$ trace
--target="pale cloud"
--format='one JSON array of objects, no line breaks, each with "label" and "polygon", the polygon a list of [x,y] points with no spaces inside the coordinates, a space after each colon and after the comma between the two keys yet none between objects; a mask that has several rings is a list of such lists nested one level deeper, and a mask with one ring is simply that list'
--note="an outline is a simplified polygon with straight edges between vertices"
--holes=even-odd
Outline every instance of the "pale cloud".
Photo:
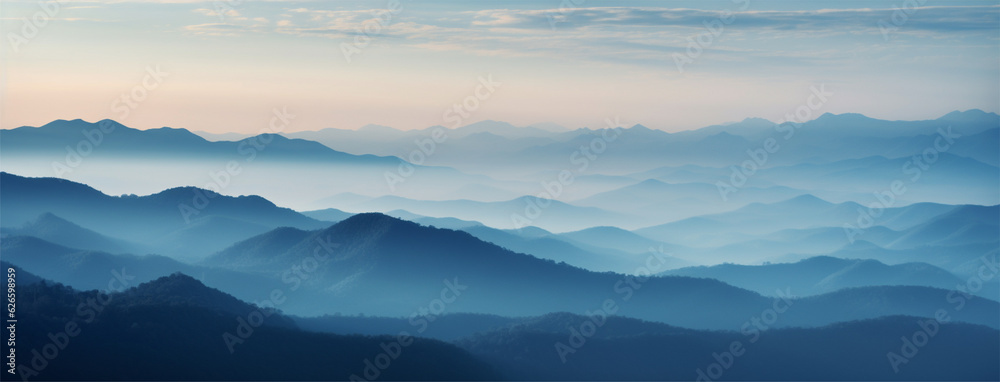
[{"label": "pale cloud", "polygon": [[[684,52],[691,37],[704,31],[706,22],[719,19],[721,11],[680,8],[646,7],[588,7],[523,10],[519,9],[489,9],[410,18],[403,22],[392,18],[378,34],[393,43],[433,51],[460,51],[479,56],[564,57],[593,61],[656,65],[669,61],[672,54]],[[820,38],[855,35],[880,36],[879,21],[891,17],[893,10],[868,8],[797,11],[741,10],[737,2],[731,10],[732,22],[725,25],[728,44],[720,43],[710,48],[716,60],[746,62],[757,55],[786,58],[788,63],[837,59],[836,51],[754,48],[763,41]],[[365,23],[372,22],[382,9],[331,10],[316,5],[284,8],[283,18],[270,29],[249,28],[255,32],[339,39],[347,39],[362,33]],[[918,7],[899,33],[924,38],[938,38],[942,35],[996,31],[1000,6],[986,6],[948,6]],[[209,14],[212,10],[198,9],[200,13]]]},{"label": "pale cloud", "polygon": [[[347,38],[363,33],[366,24],[378,22],[376,16],[382,14],[387,11],[383,9],[339,10],[312,9],[301,7],[285,10],[293,14],[284,14],[285,19],[278,22],[274,31],[281,34],[286,34],[306,37]],[[380,35],[388,34],[388,29],[395,29],[399,24],[390,19],[384,27],[380,25]]]},{"label": "pale cloud", "polygon": [[224,23],[204,23],[206,24],[201,24],[185,26],[183,29],[193,34],[215,36],[238,36],[246,30],[243,26]]},{"label": "pale cloud", "polygon": [[[721,18],[724,12],[697,9],[636,7],[592,7],[588,8],[562,8],[537,10],[493,9],[467,12],[472,18],[471,26],[499,26],[540,29],[550,29],[554,26],[564,29],[594,26],[663,27],[679,27],[702,28],[704,21]],[[868,29],[878,29],[878,21],[890,18],[895,10],[891,8],[826,9],[803,11],[741,10],[735,6],[727,12],[740,23],[731,24],[733,28],[792,30],[830,30],[834,28],[858,27]],[[907,24],[911,29],[943,31],[995,30],[998,24],[997,15],[1000,10],[998,5],[982,6],[936,6],[916,7],[907,16]],[[845,34],[850,30],[841,29]]]},{"label": "pale cloud", "polygon": [[[532,57],[628,66],[665,67],[673,65],[673,57],[688,50],[692,39],[706,32],[705,23],[719,18],[724,13],[709,10],[655,7],[589,7],[585,8],[519,9],[493,9],[426,15],[408,14],[404,22],[396,14],[378,29],[379,45],[403,46],[433,52],[453,52],[482,57]],[[807,11],[741,10],[738,3],[733,5],[730,22],[725,25],[725,36],[706,50],[711,58],[703,60],[716,66],[727,63],[753,66],[782,67],[813,65],[817,68],[835,67],[851,60],[841,50],[849,48],[875,59],[888,47],[840,46],[821,49],[799,46],[800,42],[819,39],[843,45],[845,35],[855,39],[868,39],[877,45],[881,42],[880,20],[891,18],[893,10],[868,8],[811,10]],[[255,16],[253,24],[246,24],[247,16],[237,15],[230,22],[242,25],[221,27],[213,24],[197,24],[185,29],[192,33],[222,36],[239,36],[246,33],[270,33],[307,38],[339,39],[349,41],[362,34],[366,24],[375,22],[384,9],[327,9],[330,3],[283,8],[280,20],[272,25]],[[937,6],[917,8],[897,34],[924,39],[954,38],[955,34],[996,31],[999,6]],[[195,9],[196,13],[211,15],[211,9]],[[664,75],[677,75],[672,70]]]}]

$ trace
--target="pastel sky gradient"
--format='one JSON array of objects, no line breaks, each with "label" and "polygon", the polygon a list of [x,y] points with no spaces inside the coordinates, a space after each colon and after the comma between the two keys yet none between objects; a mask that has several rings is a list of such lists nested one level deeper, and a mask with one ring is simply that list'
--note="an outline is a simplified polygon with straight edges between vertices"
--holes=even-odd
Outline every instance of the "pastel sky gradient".
[{"label": "pastel sky gradient", "polygon": [[[936,118],[950,111],[977,108],[997,113],[1000,106],[1000,6],[997,1],[708,1],[562,0],[540,1],[401,1],[401,8],[348,63],[341,44],[351,44],[375,11],[387,9],[390,1],[314,1],[66,0],[35,36],[15,48],[10,36],[23,34],[24,20],[42,10],[38,1],[4,1],[0,10],[3,39],[0,57],[3,73],[0,127],[36,126],[58,119],[116,119],[137,129],[167,126],[214,132],[254,133],[267,126],[274,108],[285,108],[296,116],[288,131],[359,127],[370,123],[408,129],[444,124],[442,113],[472,94],[480,76],[491,76],[503,85],[463,123],[489,119],[524,125],[546,121],[569,127],[602,127],[607,117],[673,132],[757,116],[775,121],[804,103],[812,86],[823,84],[834,93],[821,112],[858,112],[877,118],[910,120]],[[159,67],[170,75],[124,118],[112,108],[113,101],[142,82],[147,67]],[[704,23],[719,19],[725,9],[733,12],[731,23],[679,72],[673,55],[686,53],[690,40],[709,32]],[[917,2],[920,7],[895,10]]]}]

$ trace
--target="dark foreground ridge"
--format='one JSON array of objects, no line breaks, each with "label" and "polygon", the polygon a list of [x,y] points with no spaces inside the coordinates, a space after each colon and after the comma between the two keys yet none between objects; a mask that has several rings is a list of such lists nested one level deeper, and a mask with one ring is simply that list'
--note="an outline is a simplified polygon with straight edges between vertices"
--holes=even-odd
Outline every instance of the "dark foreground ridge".
[{"label": "dark foreground ridge", "polygon": [[[453,336],[458,328],[477,328],[449,344],[438,340],[395,336],[409,327],[406,318],[351,317],[293,318],[243,302],[183,274],[173,274],[118,293],[81,292],[25,274],[21,290],[21,317],[27,324],[18,333],[26,359],[17,368],[21,376],[36,380],[344,380],[348,378],[390,380],[693,380],[703,373],[712,379],[753,380],[807,380],[818,374],[833,379],[882,380],[997,380],[995,361],[1000,355],[1000,331],[964,323],[936,324],[930,320],[905,316],[892,316],[806,329],[771,329],[750,334],[731,331],[700,331],[623,317],[556,313],[530,318],[507,318],[478,315],[442,316]],[[359,325],[379,335],[358,335],[342,324]],[[308,323],[309,330],[342,329],[340,334],[303,331],[295,321]],[[853,366],[844,369],[844,359]]]}]

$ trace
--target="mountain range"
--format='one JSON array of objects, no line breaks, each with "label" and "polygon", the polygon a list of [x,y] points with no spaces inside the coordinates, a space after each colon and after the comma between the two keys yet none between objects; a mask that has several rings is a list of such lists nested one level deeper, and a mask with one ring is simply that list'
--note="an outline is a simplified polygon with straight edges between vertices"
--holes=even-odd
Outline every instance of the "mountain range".
[{"label": "mountain range", "polygon": [[[4,212],[0,224],[5,227],[25,226],[20,230],[56,239],[61,244],[73,246],[77,244],[74,235],[107,236],[99,241],[100,250],[117,251],[123,249],[145,248],[149,251],[185,259],[197,259],[221,249],[234,242],[280,226],[315,228],[323,226],[321,222],[304,216],[290,209],[278,207],[269,201],[257,196],[231,197],[192,187],[173,188],[147,196],[124,195],[110,196],[85,185],[54,178],[28,178],[4,172],[0,174],[0,207]],[[122,240],[141,243],[144,247],[128,246]],[[83,225],[94,232],[84,233],[74,224]],[[117,249],[110,243],[119,243]]]},{"label": "mountain range", "polygon": [[[714,362],[724,362],[730,378],[761,376],[771,379],[805,379],[817,370],[843,379],[991,379],[997,371],[987,367],[1000,352],[997,329],[959,323],[931,326],[918,317],[894,316],[807,329],[771,329],[751,335],[734,331],[700,331],[615,316],[585,316],[563,313],[503,321],[486,316],[441,316],[439,326],[447,323],[473,331],[447,343],[432,339],[379,335],[329,334],[331,326],[313,323],[317,320],[296,318],[243,302],[181,274],[173,274],[110,295],[100,310],[89,310],[78,316],[75,302],[95,298],[99,292],[82,292],[41,279],[21,285],[25,298],[20,304],[22,317],[35,323],[18,332],[20,342],[40,344],[70,321],[80,330],[56,360],[19,365],[21,376],[49,379],[75,378],[76,371],[88,364],[125,361],[120,368],[95,370],[86,380],[149,379],[153,378],[240,380],[273,379],[298,380],[359,378],[363,375],[391,380],[526,380],[555,379],[604,380],[610,377],[625,380],[689,380]],[[900,340],[914,331],[933,330],[934,340],[919,348],[921,357],[937,362],[913,364],[895,373],[883,361],[885,349],[897,349]],[[599,328],[575,349],[565,344],[573,334],[566,328],[582,328],[587,323],[600,322]],[[395,334],[398,327],[388,319],[366,319],[380,330]],[[262,317],[257,325],[239,329],[243,318]],[[851,359],[852,368],[837,367],[830,359]],[[387,367],[377,367],[372,360],[383,355],[390,357]],[[563,344],[573,352],[552,352],[552,344]],[[737,356],[718,356],[735,346]],[[280,362],[290,368],[273,368],[268,362]],[[164,364],[161,354],[174,355]],[[114,346],[101,341],[115,337]],[[32,274],[19,270],[19,274],[31,279]],[[817,342],[826,346],[815,352]]]},{"label": "mountain range", "polygon": [[[818,378],[856,380],[996,380],[1000,322],[1000,115],[972,109],[922,121],[885,121],[858,114],[826,114],[801,123],[779,125],[757,118],[673,133],[641,125],[572,129],[550,124],[518,126],[498,121],[404,131],[374,124],[351,130],[216,134],[176,128],[139,130],[111,121],[61,120],[0,131],[0,251],[10,279],[16,279],[17,359],[22,376],[44,380],[78,379],[95,365],[121,365],[85,374],[90,380],[798,380]],[[68,322],[84,332],[59,347]],[[60,357],[41,355],[54,340]]]}]

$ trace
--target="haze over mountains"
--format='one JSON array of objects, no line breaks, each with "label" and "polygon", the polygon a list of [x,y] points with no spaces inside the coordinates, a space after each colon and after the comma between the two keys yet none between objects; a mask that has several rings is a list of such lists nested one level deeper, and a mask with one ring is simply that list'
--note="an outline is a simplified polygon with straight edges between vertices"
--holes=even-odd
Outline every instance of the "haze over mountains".
[{"label": "haze over mountains", "polygon": [[[547,198],[568,202],[584,200],[595,194],[634,186],[657,192],[655,180],[674,186],[663,200],[638,199],[614,212],[625,212],[643,206],[655,206],[688,198],[703,200],[700,209],[722,204],[729,210],[751,202],[770,202],[807,192],[834,202],[853,201],[864,204],[873,200],[870,190],[885,190],[894,179],[912,186],[895,201],[900,204],[920,202],[999,204],[1000,197],[993,192],[1000,184],[994,175],[998,164],[995,141],[1000,115],[970,109],[926,121],[881,121],[854,114],[825,114],[812,121],[782,127],[757,119],[672,134],[639,126],[554,132],[486,120],[454,130],[437,127],[413,131],[400,131],[388,128],[290,133],[285,135],[265,134],[234,141],[211,142],[184,129],[165,128],[140,131],[109,121],[59,120],[42,126],[2,130],[0,157],[21,175],[40,176],[60,175],[118,193],[139,193],[135,184],[128,187],[98,174],[138,167],[146,169],[139,174],[145,195],[180,185],[221,186],[229,193],[256,193],[285,206],[301,209],[341,208],[348,205],[315,205],[319,201],[347,191],[371,198],[389,195],[421,200],[464,199],[492,202],[512,200],[520,196],[547,194]],[[760,156],[766,139],[774,139],[777,149],[754,167],[760,167],[723,204],[708,191],[720,181],[732,183],[733,167]],[[74,148],[82,141],[96,140],[100,136],[99,149],[83,157],[83,167],[68,166],[67,146]],[[575,187],[547,190],[543,184],[559,183],[559,171],[570,171]],[[238,162],[240,172],[224,183],[209,174],[225,173],[229,160]],[[934,163],[907,163],[937,143],[939,150],[927,155]],[[489,133],[488,143],[476,146],[462,141]],[[272,184],[300,184],[297,194]],[[963,188],[960,194],[947,192],[950,186]],[[56,173],[52,162],[68,167]],[[100,133],[102,125],[114,129],[109,133]],[[647,225],[667,222],[649,218]],[[330,182],[341,177],[353,182]],[[171,158],[170,165],[164,165],[163,157]],[[114,159],[128,157],[128,164]]]},{"label": "haze over mountains", "polygon": [[304,1],[86,1],[4,1],[0,31],[10,46],[0,51],[0,265],[7,273],[3,381],[887,381],[1000,381],[1000,27],[1000,6],[994,1],[649,1]]},{"label": "haze over mountains", "polygon": [[[175,128],[137,130],[109,121],[58,120],[43,126],[0,130],[0,252],[6,267],[17,268],[22,319],[40,323],[23,334],[20,363],[31,362],[30,351],[75,317],[77,304],[104,292],[114,297],[67,352],[33,378],[72,379],[84,364],[128,360],[126,372],[95,374],[90,379],[320,379],[567,380],[695,379],[737,340],[747,348],[722,379],[811,379],[819,373],[835,379],[996,379],[1000,325],[1000,116],[971,109],[924,121],[882,121],[855,114],[825,114],[802,124],[778,125],[757,118],[673,134],[643,126],[570,130],[548,125],[522,127],[487,120],[460,127],[402,131],[385,126],[250,136],[216,136]],[[915,340],[916,331],[932,337],[902,369],[885,358]],[[237,373],[173,369],[152,360],[173,355],[191,348],[176,362],[244,370]],[[416,338],[384,367],[369,366],[402,331]],[[224,337],[255,312],[268,315],[249,337]],[[264,370],[263,349],[290,349],[279,357],[292,371]],[[326,356],[339,359],[328,368],[313,365]],[[126,287],[109,291],[109,279],[127,281]],[[161,350],[142,348],[150,340],[163,341]]]}]

